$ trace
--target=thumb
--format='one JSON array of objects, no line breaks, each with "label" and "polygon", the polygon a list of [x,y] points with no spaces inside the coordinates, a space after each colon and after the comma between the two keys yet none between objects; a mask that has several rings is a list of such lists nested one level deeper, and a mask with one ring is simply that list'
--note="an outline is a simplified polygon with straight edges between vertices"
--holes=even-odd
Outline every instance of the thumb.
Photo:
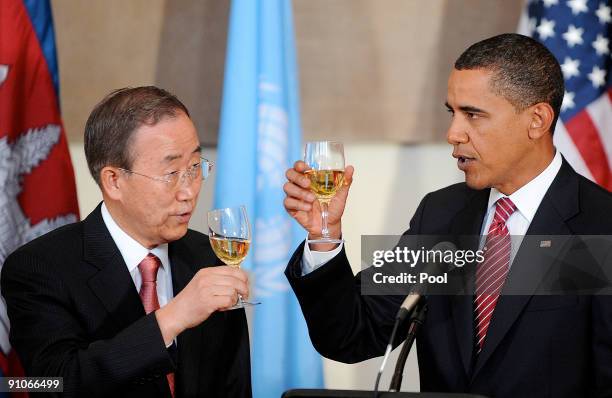
[{"label": "thumb", "polygon": [[354,167],[349,165],[345,168],[344,181],[344,185],[350,187],[353,181]]},{"label": "thumb", "polygon": [[347,166],[345,169],[344,180],[343,185],[338,191],[336,195],[340,199],[345,203],[351,184],[352,186],[354,171],[354,167],[352,166]]}]

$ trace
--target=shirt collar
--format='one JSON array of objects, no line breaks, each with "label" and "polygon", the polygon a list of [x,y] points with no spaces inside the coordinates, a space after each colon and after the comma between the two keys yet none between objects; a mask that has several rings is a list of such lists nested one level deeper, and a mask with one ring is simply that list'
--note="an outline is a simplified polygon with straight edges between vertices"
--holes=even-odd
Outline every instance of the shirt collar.
[{"label": "shirt collar", "polygon": [[114,220],[103,201],[101,208],[102,218],[113,240],[117,246],[125,262],[130,273],[137,268],[139,264],[146,256],[150,252],[157,256],[160,260],[163,268],[165,268],[169,265],[168,248],[168,243],[160,245],[150,250],[143,246],[124,231],[119,226]]},{"label": "shirt collar", "polygon": [[546,169],[533,179],[509,196],[505,195],[494,188],[491,189],[487,209],[490,211],[497,201],[499,199],[503,197],[509,197],[516,206],[518,211],[531,223],[540,204],[544,196],[561,168],[562,160],[560,153],[557,150],[553,159]]}]

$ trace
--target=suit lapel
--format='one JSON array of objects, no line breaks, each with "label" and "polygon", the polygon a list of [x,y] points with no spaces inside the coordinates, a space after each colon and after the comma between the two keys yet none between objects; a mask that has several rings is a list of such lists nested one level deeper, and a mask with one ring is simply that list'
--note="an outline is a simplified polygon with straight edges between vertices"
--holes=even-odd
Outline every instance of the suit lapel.
[{"label": "suit lapel", "polygon": [[[489,326],[482,351],[479,355],[473,375],[475,377],[493,353],[522,312],[550,268],[554,263],[555,255],[564,245],[566,238],[553,236],[557,235],[568,235],[572,232],[564,222],[579,212],[578,193],[578,180],[576,174],[564,160],[561,169],[545,195],[526,233],[532,237],[524,238],[514,260],[503,289],[498,301]],[[544,239],[551,240],[551,248],[540,248],[537,235],[545,235]],[[521,291],[521,296],[515,293]]]},{"label": "suit lapel", "polygon": [[[452,315],[462,362],[464,366],[465,374],[469,376],[472,365],[474,338],[472,293],[473,289],[473,283],[474,269],[464,267],[462,276],[465,291],[450,298]],[[457,237],[458,248],[464,250],[477,250],[481,228],[487,205],[490,189],[481,191],[477,191],[470,199],[468,204],[454,219],[451,226],[451,234]]]},{"label": "suit lapel", "polygon": [[[193,391],[197,389],[198,381],[200,376],[199,372],[201,356],[202,330],[202,326],[184,330],[178,337],[178,372],[179,382],[186,386],[181,391]],[[183,243],[184,238],[180,240],[169,244],[169,255],[172,271],[172,279],[174,296],[178,295],[185,287],[194,276],[196,271],[192,266],[194,260],[202,257],[202,253],[191,253],[187,245]]]},{"label": "suit lapel", "polygon": [[125,262],[106,227],[103,221],[101,213],[101,204],[83,221],[84,237],[84,260],[99,270],[88,281],[88,286],[100,300],[113,319],[117,322],[118,329],[123,329],[145,315],[141,301]]}]

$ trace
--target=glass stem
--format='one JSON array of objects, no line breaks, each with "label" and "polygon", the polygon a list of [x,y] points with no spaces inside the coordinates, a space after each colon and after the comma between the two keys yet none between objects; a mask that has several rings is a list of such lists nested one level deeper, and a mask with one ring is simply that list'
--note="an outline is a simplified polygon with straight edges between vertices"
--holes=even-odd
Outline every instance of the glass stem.
[{"label": "glass stem", "polygon": [[328,228],[328,203],[327,201],[324,201],[320,202],[322,222],[322,238],[327,239],[331,238],[330,237],[330,236]]}]

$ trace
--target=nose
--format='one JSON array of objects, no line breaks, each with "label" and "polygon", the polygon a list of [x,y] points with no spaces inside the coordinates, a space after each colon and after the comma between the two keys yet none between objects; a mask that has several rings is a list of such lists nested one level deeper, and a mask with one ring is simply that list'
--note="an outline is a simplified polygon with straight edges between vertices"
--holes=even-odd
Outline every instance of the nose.
[{"label": "nose", "polygon": [[181,201],[190,200],[197,196],[201,188],[202,180],[199,178],[193,176],[189,176],[185,175],[179,182],[178,189],[176,193],[177,197],[177,200]]},{"label": "nose", "polygon": [[466,125],[460,121],[458,117],[454,117],[451,122],[451,124],[447,132],[447,142],[452,145],[465,144],[469,142],[469,136],[467,132],[468,130]]}]

